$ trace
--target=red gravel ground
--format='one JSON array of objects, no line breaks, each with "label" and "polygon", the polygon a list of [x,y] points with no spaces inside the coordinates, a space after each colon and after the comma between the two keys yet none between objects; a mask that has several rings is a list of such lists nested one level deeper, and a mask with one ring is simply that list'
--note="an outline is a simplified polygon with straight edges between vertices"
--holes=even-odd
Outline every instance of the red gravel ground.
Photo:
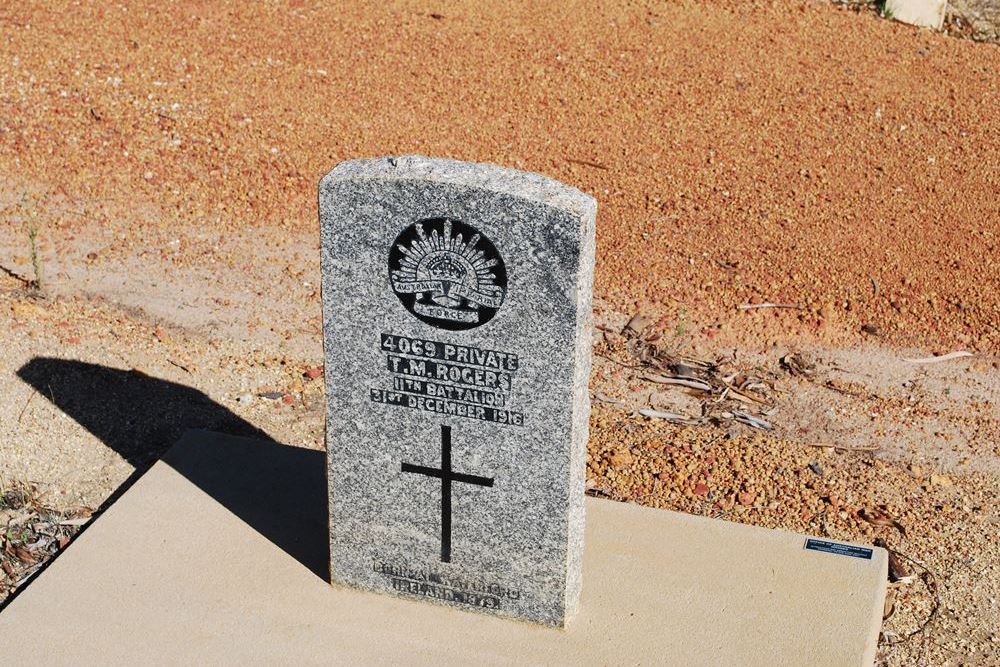
[{"label": "red gravel ground", "polygon": [[[136,220],[133,240],[142,240],[143,226],[193,224],[213,230],[276,227],[314,235],[316,182],[337,160],[377,154],[418,153],[492,162],[543,172],[593,193],[600,199],[597,292],[625,311],[647,303],[673,314],[682,307],[708,325],[736,321],[740,336],[770,340],[816,334],[826,341],[858,341],[864,323],[900,345],[1000,349],[1000,145],[1000,50],[809,2],[560,3],[502,8],[480,3],[309,3],[292,1],[259,3],[11,3],[0,12],[0,170],[12,188],[29,183],[47,194],[157,208]],[[734,305],[764,301],[795,303],[811,310],[736,315]],[[100,209],[62,220],[67,230],[101,221]]]}]

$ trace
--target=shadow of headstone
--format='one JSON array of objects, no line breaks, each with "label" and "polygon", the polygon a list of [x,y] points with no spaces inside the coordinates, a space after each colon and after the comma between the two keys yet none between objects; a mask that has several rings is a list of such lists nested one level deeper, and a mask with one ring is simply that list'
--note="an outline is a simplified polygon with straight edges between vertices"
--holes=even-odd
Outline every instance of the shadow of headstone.
[{"label": "shadow of headstone", "polygon": [[[17,371],[18,376],[136,468],[136,473],[117,489],[105,506],[121,495],[153,463],[166,452],[165,462],[319,577],[328,580],[329,551],[327,517],[327,492],[324,452],[279,444],[270,436],[194,388],[138,373],[72,360],[36,357]],[[211,431],[247,437],[237,438],[219,437]]]}]

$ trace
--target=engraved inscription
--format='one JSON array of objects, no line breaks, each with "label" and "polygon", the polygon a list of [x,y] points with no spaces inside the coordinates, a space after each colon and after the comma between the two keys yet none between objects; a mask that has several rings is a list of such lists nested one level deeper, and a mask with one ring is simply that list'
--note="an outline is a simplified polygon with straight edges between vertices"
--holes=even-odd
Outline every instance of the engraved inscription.
[{"label": "engraved inscription", "polygon": [[393,355],[388,355],[388,369],[395,374],[402,374],[416,377],[433,379],[498,390],[504,392],[509,392],[511,388],[511,378],[509,374],[466,366],[458,366],[435,361],[410,359]]},{"label": "engraved inscription", "polygon": [[523,413],[507,409],[516,373],[519,367],[518,357],[511,353],[456,344],[382,333],[380,337],[380,348],[385,354],[385,367],[392,377],[391,388],[370,388],[370,401],[436,413],[493,422],[504,425],[524,426]]},{"label": "engraved inscription", "polygon": [[386,577],[394,591],[487,608],[500,609],[505,600],[521,600],[522,591],[498,584],[466,580],[423,568],[417,568],[402,564],[373,560],[373,571]]},{"label": "engraved inscription", "polygon": [[492,391],[460,387],[417,379],[398,377],[393,377],[393,389],[397,391],[424,395],[429,397],[483,405],[490,407],[504,407],[506,400],[504,394]]}]

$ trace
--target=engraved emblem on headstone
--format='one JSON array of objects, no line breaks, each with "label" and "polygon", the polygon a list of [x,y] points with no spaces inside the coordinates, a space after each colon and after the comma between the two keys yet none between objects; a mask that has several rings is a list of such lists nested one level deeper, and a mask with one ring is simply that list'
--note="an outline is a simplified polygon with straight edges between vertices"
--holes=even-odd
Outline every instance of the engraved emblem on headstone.
[{"label": "engraved emblem on headstone", "polygon": [[503,260],[491,241],[471,226],[460,221],[443,218],[433,218],[412,223],[401,232],[392,245],[389,255],[389,271],[393,290],[410,313],[422,321],[440,329],[459,330],[474,328],[491,320],[503,302],[507,286],[506,268]]},{"label": "engraved emblem on headstone", "polygon": [[451,466],[452,451],[451,426],[441,425],[441,468],[435,468],[402,462],[401,466],[401,472],[418,474],[441,479],[441,550],[440,561],[446,563],[451,562],[452,508],[452,482],[458,482],[488,487],[492,487],[495,479],[485,477],[455,472]]}]

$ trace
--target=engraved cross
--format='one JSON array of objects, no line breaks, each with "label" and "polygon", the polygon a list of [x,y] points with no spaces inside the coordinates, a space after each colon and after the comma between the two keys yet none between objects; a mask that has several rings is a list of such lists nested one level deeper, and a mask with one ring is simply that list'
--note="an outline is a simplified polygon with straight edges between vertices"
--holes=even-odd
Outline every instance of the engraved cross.
[{"label": "engraved cross", "polygon": [[410,464],[405,462],[401,464],[401,472],[414,473],[441,479],[441,562],[451,562],[452,486],[453,481],[489,487],[493,486],[494,478],[490,478],[454,472],[451,466],[451,426],[441,425],[441,465],[440,469]]}]

